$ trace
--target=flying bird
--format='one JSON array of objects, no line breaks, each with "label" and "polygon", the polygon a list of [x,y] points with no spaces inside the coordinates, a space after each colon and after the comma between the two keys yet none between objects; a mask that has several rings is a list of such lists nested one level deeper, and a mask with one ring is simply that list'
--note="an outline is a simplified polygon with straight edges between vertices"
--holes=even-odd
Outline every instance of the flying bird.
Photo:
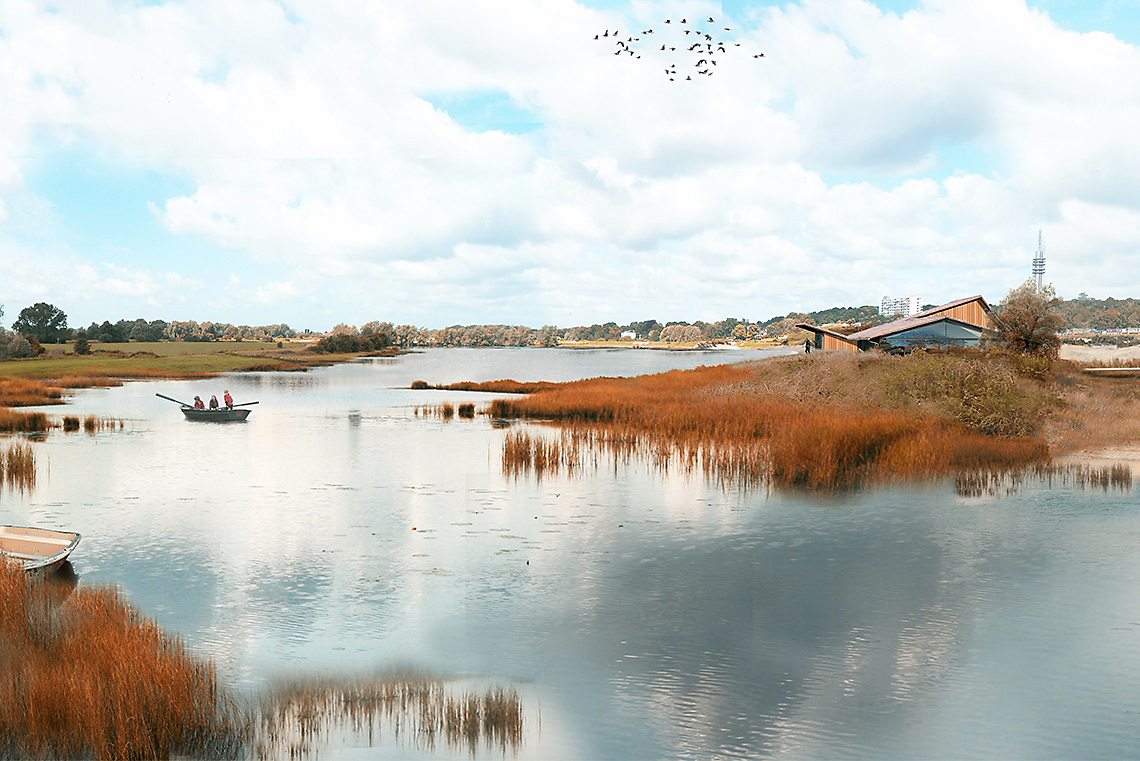
[{"label": "flying bird", "polygon": [[[740,42],[717,41],[712,33],[715,29],[713,25],[701,30],[699,21],[695,19],[693,28],[681,30],[686,36],[695,32],[697,36],[695,42],[687,46],[681,45],[682,51],[700,56],[694,64],[699,74],[711,76],[718,65],[726,60],[719,56],[726,55],[729,47],[742,47]],[[616,55],[626,52],[631,58],[642,59],[640,46],[634,46],[641,41],[641,37],[633,37],[631,32],[625,41],[619,40],[620,30],[606,30],[602,34],[594,34],[594,39],[614,37],[617,46]],[[677,81],[679,77],[676,64],[671,62],[664,70],[670,81]],[[669,44],[666,30],[666,42],[660,45],[658,52],[676,52],[678,48]],[[689,20],[685,17],[677,20],[678,24],[687,25]],[[654,29],[642,30],[641,35],[654,34]],[[673,19],[667,18],[662,23],[673,25]],[[715,18],[711,16],[707,18],[709,24],[715,24]],[[764,57],[763,53],[753,55],[754,60]],[[649,58],[654,58],[651,48],[647,52]],[[723,27],[724,31],[731,32],[733,27]],[[692,81],[692,76],[686,75],[686,81]],[[686,65],[694,59],[687,59]]]}]

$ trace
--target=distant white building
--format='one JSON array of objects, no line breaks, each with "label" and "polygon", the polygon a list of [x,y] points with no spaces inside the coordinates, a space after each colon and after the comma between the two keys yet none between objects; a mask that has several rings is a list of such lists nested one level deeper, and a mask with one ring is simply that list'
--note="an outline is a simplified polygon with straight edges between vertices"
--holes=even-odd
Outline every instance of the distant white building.
[{"label": "distant white building", "polygon": [[921,311],[921,301],[919,297],[915,296],[900,298],[883,297],[880,308],[880,315],[892,315],[897,314],[905,316],[912,316],[917,314]]}]

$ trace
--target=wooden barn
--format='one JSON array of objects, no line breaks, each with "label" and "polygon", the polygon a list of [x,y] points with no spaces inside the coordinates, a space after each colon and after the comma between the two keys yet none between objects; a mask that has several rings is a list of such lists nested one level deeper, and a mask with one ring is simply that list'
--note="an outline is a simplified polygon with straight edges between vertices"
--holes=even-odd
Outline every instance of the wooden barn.
[{"label": "wooden barn", "polygon": [[981,295],[950,302],[915,315],[847,335],[805,323],[796,324],[800,328],[814,333],[814,348],[824,350],[864,351],[874,348],[896,348],[910,349],[923,347],[978,346],[985,331],[992,328],[991,309]]}]

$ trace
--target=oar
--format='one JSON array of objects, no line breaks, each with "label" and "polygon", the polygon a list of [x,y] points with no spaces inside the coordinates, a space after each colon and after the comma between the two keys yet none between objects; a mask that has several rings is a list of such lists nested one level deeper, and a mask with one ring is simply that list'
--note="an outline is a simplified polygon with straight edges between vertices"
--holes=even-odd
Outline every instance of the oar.
[{"label": "oar", "polygon": [[253,402],[249,402],[232,405],[232,406],[237,407],[244,406],[255,405],[259,403],[258,401],[251,401]]},{"label": "oar", "polygon": [[192,407],[192,405],[185,403],[162,394],[156,393],[156,396],[179,404],[185,407]]}]

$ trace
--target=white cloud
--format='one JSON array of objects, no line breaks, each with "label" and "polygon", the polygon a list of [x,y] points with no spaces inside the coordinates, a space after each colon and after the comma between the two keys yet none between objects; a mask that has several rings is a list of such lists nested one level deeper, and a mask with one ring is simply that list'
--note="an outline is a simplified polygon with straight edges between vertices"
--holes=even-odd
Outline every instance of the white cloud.
[{"label": "white cloud", "polygon": [[[664,12],[659,4],[634,2],[625,12],[589,10],[569,0],[295,3],[254,0],[149,6],[94,0],[47,9],[34,4],[0,3],[0,99],[13,107],[0,109],[0,247],[63,263],[106,256],[63,243],[51,201],[23,187],[38,151],[77,140],[108,161],[182,178],[191,190],[152,198],[151,212],[169,234],[226,247],[247,266],[225,304],[261,307],[247,322],[294,321],[340,309],[333,322],[387,318],[430,325],[456,321],[591,322],[656,314],[658,318],[763,317],[793,309],[876,302],[885,293],[918,293],[930,302],[978,292],[997,299],[1025,277],[1038,225],[1049,231],[1051,270],[1095,294],[1130,295],[1140,283],[1132,265],[1140,236],[1140,154],[1132,145],[1140,124],[1140,57],[1136,48],[1103,33],[1076,34],[1017,0],[930,0],[899,16],[861,0],[802,0],[733,21],[735,46],[712,78],[669,83],[656,48],[642,46],[643,59],[616,55],[592,35],[606,27],[638,31]],[[205,298],[191,261],[169,260],[146,270],[128,264],[92,265],[90,290],[148,303]],[[468,130],[426,96],[502,93],[542,126],[528,134]],[[19,290],[79,298],[50,277],[26,276]],[[1104,256],[1113,277],[1098,277],[1069,264]]]}]

